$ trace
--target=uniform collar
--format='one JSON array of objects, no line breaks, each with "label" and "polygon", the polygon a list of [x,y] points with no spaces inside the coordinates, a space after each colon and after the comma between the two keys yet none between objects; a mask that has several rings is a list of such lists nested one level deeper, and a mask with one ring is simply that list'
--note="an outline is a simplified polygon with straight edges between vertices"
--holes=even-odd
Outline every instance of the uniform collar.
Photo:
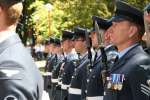
[{"label": "uniform collar", "polygon": [[70,53],[66,54],[65,58],[66,56],[68,60],[77,60],[78,58],[78,56],[75,50],[76,49],[72,49]]},{"label": "uniform collar", "polygon": [[80,56],[80,59],[82,59],[89,53],[87,52],[86,52]]},{"label": "uniform collar", "polygon": [[138,45],[138,43],[134,44],[129,47],[125,49],[120,52],[118,52],[118,55],[119,59],[125,55],[129,50]]},{"label": "uniform collar", "polygon": [[11,31],[7,30],[9,31],[4,31],[0,32],[0,43],[1,43],[6,40],[10,37],[16,34],[16,32],[15,31]]},{"label": "uniform collar", "polygon": [[141,45],[137,43],[137,45],[131,46],[133,47],[129,49],[126,53],[127,54],[123,54],[125,55],[123,56],[115,62],[113,66],[110,70],[110,74],[111,73],[121,67],[125,64],[127,60],[136,55],[140,53],[144,53],[144,51]]},{"label": "uniform collar", "polygon": [[7,48],[17,43],[21,43],[21,41],[18,35],[17,34],[13,34],[15,35],[9,36],[10,37],[4,40],[4,41],[0,43],[0,54],[2,52]]}]

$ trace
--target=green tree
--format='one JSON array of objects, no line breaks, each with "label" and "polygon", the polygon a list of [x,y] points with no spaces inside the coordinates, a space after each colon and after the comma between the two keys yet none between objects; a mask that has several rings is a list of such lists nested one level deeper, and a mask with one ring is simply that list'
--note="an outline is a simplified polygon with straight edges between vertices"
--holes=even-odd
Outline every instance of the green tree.
[{"label": "green tree", "polygon": [[[104,2],[96,0],[90,1],[92,0],[55,0],[54,2],[50,1],[53,5],[53,9],[51,12],[51,21],[50,19],[51,27],[51,35],[56,36],[60,36],[62,30],[67,29],[73,29],[74,26],[79,25],[83,27],[85,27],[90,28],[92,25],[92,21],[91,19],[92,15],[96,15],[102,17],[107,17],[111,16],[111,13],[108,11],[107,6]],[[43,35],[45,39],[47,36],[48,38],[47,32],[48,34],[47,27],[47,20],[46,15],[47,17],[47,12],[45,11],[43,7],[44,3],[43,1],[36,1],[30,6],[30,10],[34,8],[35,9],[36,9],[34,13],[32,15],[33,22],[34,27],[38,28],[37,27],[37,22],[39,22],[38,26],[39,28],[39,34]],[[39,21],[35,20],[37,16],[40,16]]]},{"label": "green tree", "polygon": [[[90,28],[92,27],[92,21],[91,17],[94,15],[96,15],[103,18],[109,18],[113,15],[115,8],[115,4],[116,0],[25,0],[24,7],[25,8],[23,13],[24,13],[22,17],[20,18],[22,19],[19,24],[17,29],[20,36],[25,44],[28,39],[29,41],[28,37],[32,37],[34,41],[37,36],[41,36],[45,39],[49,38],[49,36],[60,37],[62,29],[63,30],[68,29],[72,30],[74,26],[76,26],[78,25],[83,27]],[[150,2],[147,0],[123,0],[126,2],[142,10],[143,10],[144,6]],[[48,10],[44,7],[47,3],[51,3],[53,6],[52,12],[51,10],[50,13],[50,19],[48,18],[49,14]],[[49,32],[49,22],[50,24],[50,35]]]},{"label": "green tree", "polygon": [[147,3],[148,5],[149,0],[121,0],[124,1],[136,7],[141,10],[143,10],[146,5]]}]

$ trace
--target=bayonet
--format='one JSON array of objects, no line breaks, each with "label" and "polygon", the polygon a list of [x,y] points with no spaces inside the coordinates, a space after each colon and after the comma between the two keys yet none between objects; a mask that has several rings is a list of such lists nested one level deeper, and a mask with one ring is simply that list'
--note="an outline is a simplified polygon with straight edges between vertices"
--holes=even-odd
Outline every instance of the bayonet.
[{"label": "bayonet", "polygon": [[107,78],[109,75],[107,63],[107,58],[105,50],[104,39],[104,30],[100,30],[99,28],[99,24],[98,26],[97,21],[95,21],[95,31],[97,35],[97,38],[100,51],[101,50],[102,64],[102,69],[101,73],[103,81],[104,88],[106,89],[107,85],[106,87],[107,83]]},{"label": "bayonet", "polygon": [[88,30],[86,28],[85,33],[86,40],[87,48],[91,48],[91,44],[89,34]]},{"label": "bayonet", "polygon": [[91,38],[89,36],[90,32],[88,32],[87,28],[85,31],[86,41],[86,43],[88,51],[88,58],[90,62],[90,67],[89,70],[92,66],[92,59],[91,46]]},{"label": "bayonet", "polygon": [[100,49],[100,47],[104,47],[104,31],[99,29],[99,24],[98,26],[97,21],[95,21],[95,31],[97,35],[97,39],[99,47]]}]

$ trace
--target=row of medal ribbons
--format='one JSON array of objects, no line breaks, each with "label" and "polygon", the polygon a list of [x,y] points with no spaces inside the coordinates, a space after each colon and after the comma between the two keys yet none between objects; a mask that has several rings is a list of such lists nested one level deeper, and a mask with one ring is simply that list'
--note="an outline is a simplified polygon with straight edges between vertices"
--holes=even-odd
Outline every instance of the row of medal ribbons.
[{"label": "row of medal ribbons", "polygon": [[111,74],[110,77],[107,77],[107,89],[116,90],[120,91],[121,89],[122,91],[123,86],[123,82],[125,79],[125,78],[124,74]]}]

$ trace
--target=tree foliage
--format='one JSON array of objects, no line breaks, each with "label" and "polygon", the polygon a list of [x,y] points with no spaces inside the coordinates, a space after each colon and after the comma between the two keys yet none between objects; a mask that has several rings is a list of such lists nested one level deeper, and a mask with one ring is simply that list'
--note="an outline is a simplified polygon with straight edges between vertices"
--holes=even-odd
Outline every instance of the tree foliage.
[{"label": "tree foliage", "polygon": [[[45,39],[49,38],[49,36],[59,37],[61,35],[61,31],[67,29],[72,30],[74,26],[76,26],[78,25],[83,27],[90,28],[92,27],[92,21],[91,17],[94,15],[96,15],[103,18],[109,18],[113,15],[115,6],[115,1],[117,0],[25,0],[24,9],[24,16],[22,16],[18,29],[18,31],[20,34],[20,36],[24,42],[25,44],[28,39],[28,37],[35,37],[31,39],[34,39],[39,36],[43,38],[41,39]],[[123,0],[126,2],[142,10],[143,10],[144,6],[150,1],[147,0]],[[52,4],[53,8],[50,12],[46,9],[45,5],[48,3]],[[50,27],[50,32],[49,30]]]}]

